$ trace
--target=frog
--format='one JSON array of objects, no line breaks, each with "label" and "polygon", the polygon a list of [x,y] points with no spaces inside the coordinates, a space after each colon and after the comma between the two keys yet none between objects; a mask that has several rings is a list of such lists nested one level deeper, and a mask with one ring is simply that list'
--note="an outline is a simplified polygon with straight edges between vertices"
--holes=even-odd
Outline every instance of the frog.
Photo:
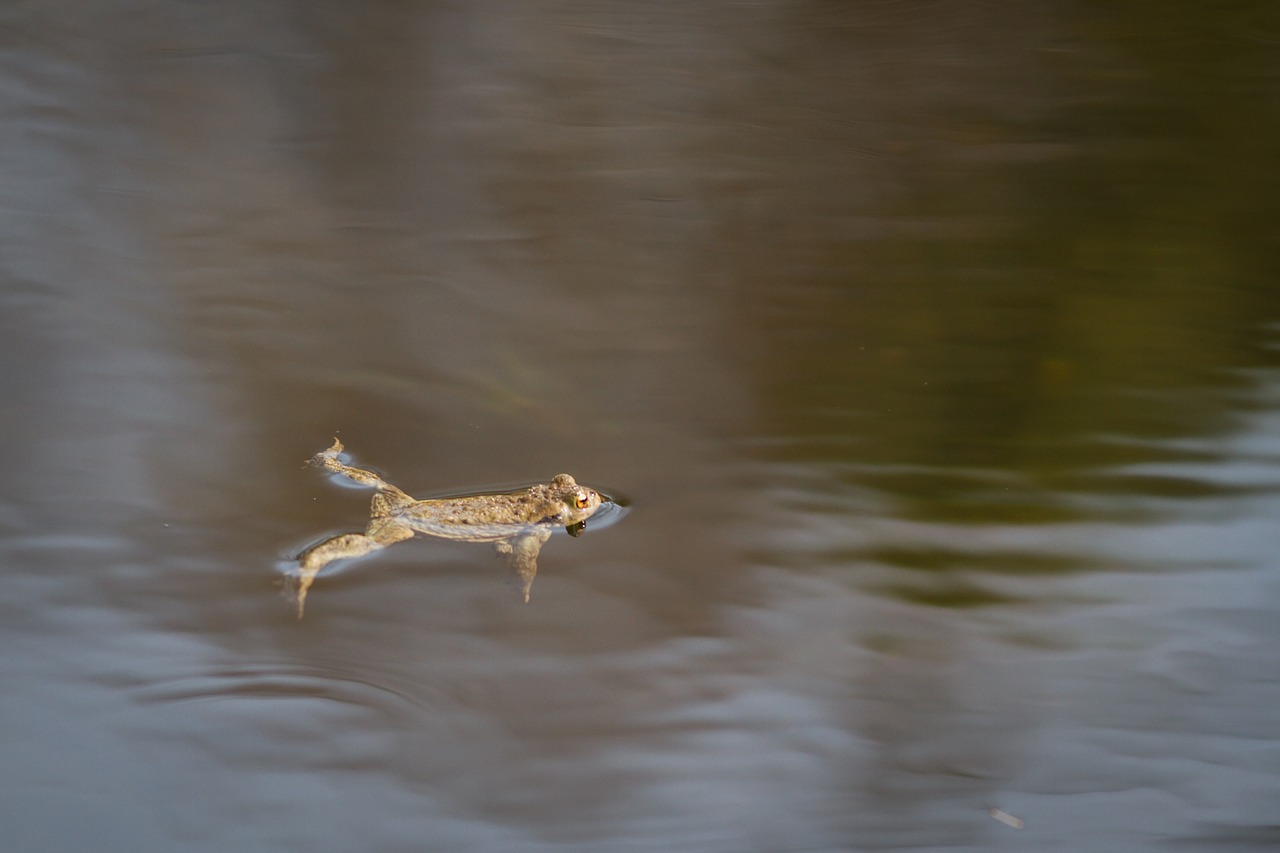
[{"label": "frog", "polygon": [[332,445],[303,464],[374,489],[370,507],[370,521],[363,533],[345,533],[327,538],[299,553],[295,570],[297,618],[303,617],[307,594],[320,571],[335,560],[358,558],[420,534],[455,541],[491,544],[513,569],[525,603],[529,602],[540,550],[556,529],[563,528],[574,537],[582,534],[588,520],[605,502],[600,491],[578,484],[572,475],[559,473],[549,483],[533,485],[521,491],[423,500],[416,499],[371,471],[346,464],[341,458],[345,447],[336,436]]}]

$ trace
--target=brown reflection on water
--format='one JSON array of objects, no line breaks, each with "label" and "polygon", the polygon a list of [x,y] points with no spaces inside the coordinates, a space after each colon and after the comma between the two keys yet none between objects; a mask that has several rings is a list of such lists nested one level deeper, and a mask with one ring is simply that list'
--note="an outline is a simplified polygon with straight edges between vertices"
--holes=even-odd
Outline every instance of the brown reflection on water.
[{"label": "brown reflection on water", "polygon": [[[0,181],[0,386],[5,391],[0,668],[0,824],[18,849],[419,849],[762,850],[936,847],[1143,850],[1171,840],[1264,848],[1274,840],[1275,646],[1276,326],[1275,30],[1252,3],[1232,11],[997,8],[985,3],[464,4],[156,5],[121,1],[82,16],[35,2],[0,11],[6,142]],[[366,512],[367,496],[317,487],[297,463],[335,434],[414,495],[546,480],[561,470],[624,490],[635,506],[624,523],[558,543],[530,607],[511,602],[500,564],[461,545],[410,543],[327,578],[323,608],[298,625],[273,588],[276,561],[317,531]],[[1022,831],[991,819],[993,807],[1026,820]]]}]

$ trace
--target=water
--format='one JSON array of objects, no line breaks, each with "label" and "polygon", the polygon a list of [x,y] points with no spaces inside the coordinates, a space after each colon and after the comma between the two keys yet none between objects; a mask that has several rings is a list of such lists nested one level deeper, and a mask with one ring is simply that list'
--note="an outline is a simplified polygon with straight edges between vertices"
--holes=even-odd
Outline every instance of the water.
[{"label": "water", "polygon": [[[1279,647],[1280,319],[1276,81],[1280,24],[1265,3],[1206,10],[1059,4],[491,4],[147,4],[122,0],[72,14],[54,2],[9,4],[0,31],[4,152],[0,159],[0,373],[5,477],[0,482],[0,823],[5,851],[110,850],[1270,850],[1280,843]],[[570,474],[630,499],[617,523],[546,543],[531,604],[523,607],[484,546],[415,540],[321,578],[299,623],[281,594],[277,565],[301,544],[367,518],[367,498],[300,467],[337,433],[357,457],[415,495],[442,494]]]}]

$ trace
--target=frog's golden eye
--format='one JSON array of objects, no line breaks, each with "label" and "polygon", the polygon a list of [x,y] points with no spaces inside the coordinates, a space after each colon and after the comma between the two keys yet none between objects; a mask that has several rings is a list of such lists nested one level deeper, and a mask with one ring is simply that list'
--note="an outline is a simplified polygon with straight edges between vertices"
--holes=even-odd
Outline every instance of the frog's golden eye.
[{"label": "frog's golden eye", "polygon": [[588,507],[590,502],[587,493],[583,491],[580,491],[576,494],[575,505],[578,509],[584,509]]}]

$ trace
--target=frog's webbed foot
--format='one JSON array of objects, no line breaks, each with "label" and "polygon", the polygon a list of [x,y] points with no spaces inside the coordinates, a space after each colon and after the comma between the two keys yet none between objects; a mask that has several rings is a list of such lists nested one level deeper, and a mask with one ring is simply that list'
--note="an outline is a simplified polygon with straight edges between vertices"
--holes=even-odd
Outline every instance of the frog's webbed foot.
[{"label": "frog's webbed foot", "polygon": [[334,442],[328,449],[312,456],[304,463],[304,467],[311,466],[333,473],[340,473],[345,466],[338,457],[344,451],[344,447],[340,440],[335,437]]},{"label": "frog's webbed foot", "polygon": [[384,482],[381,477],[373,472],[347,465],[339,458],[344,448],[341,442],[336,437],[332,446],[326,450],[311,457],[307,464],[331,474],[338,474],[346,477],[354,482],[381,490],[388,489],[400,492],[394,487]]},{"label": "frog's webbed foot", "polygon": [[525,603],[529,603],[531,587],[537,572],[536,560],[542,546],[550,535],[550,531],[537,531],[524,534],[510,540],[506,540],[496,543],[495,547],[499,554],[507,557],[514,572]]},{"label": "frog's webbed foot", "polygon": [[337,560],[360,557],[413,536],[415,531],[405,525],[383,519],[374,519],[365,533],[348,533],[332,537],[304,551],[298,558],[299,564],[296,573],[296,589],[294,595],[296,599],[298,619],[303,617],[306,597],[309,589],[319,572],[330,563]]},{"label": "frog's webbed foot", "polygon": [[333,444],[326,450],[314,455],[304,464],[307,464],[319,466],[321,458],[331,458],[336,459],[344,450],[344,446],[338,438],[334,437]]}]

